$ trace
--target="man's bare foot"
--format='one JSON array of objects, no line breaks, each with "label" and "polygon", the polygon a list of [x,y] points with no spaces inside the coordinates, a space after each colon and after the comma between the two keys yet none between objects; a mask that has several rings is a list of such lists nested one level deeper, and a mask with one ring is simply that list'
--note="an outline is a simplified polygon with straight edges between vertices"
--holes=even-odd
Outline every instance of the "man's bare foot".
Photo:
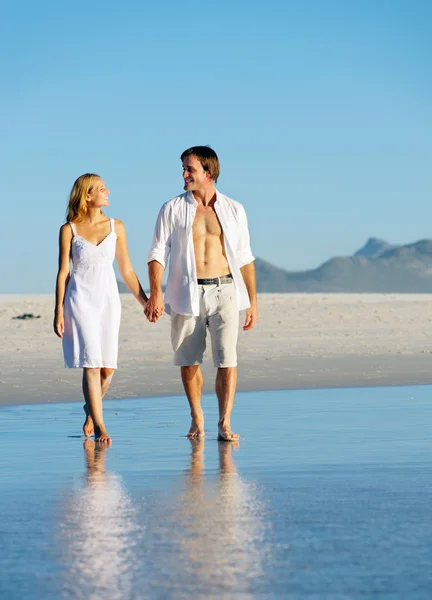
[{"label": "man's bare foot", "polygon": [[187,435],[188,438],[197,438],[205,436],[204,425],[204,415],[202,414],[199,416],[192,417],[191,427]]},{"label": "man's bare foot", "polygon": [[240,436],[239,435],[232,432],[230,426],[224,426],[220,424],[218,424],[218,441],[221,441],[234,442],[238,440]]},{"label": "man's bare foot", "polygon": [[99,443],[107,444],[111,444],[112,441],[104,427],[95,427],[95,441]]},{"label": "man's bare foot", "polygon": [[83,407],[83,409],[86,415],[86,418],[83,427],[83,432],[86,437],[87,437],[91,436],[94,432],[94,426],[92,418],[89,412],[86,403]]},{"label": "man's bare foot", "polygon": [[238,439],[234,440],[232,440],[230,444],[225,444],[223,443],[225,440],[220,439],[218,435],[218,446],[219,454],[224,457],[231,457],[231,455],[232,451],[237,449],[240,448],[240,443]]}]

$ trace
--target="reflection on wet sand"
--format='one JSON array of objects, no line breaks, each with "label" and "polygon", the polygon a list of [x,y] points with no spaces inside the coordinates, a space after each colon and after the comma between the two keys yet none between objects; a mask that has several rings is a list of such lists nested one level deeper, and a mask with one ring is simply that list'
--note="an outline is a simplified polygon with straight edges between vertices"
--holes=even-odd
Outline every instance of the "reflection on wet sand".
[{"label": "reflection on wet sand", "polygon": [[139,533],[131,500],[124,490],[121,478],[115,474],[105,472],[105,454],[109,449],[88,439],[84,443],[87,472],[85,485],[73,491],[72,500],[67,503],[65,517],[60,526],[60,552],[63,564],[64,597],[87,598],[106,597],[111,599],[128,597],[131,590],[134,560],[134,547],[139,537]]},{"label": "reflection on wet sand", "polygon": [[188,577],[189,590],[209,598],[215,597],[220,594],[241,594],[243,598],[252,597],[258,581],[262,573],[266,545],[263,540],[264,530],[260,506],[254,485],[243,480],[237,471],[231,454],[239,447],[238,443],[218,442],[219,465],[217,481],[206,479],[204,471],[204,439],[190,440],[192,447],[190,469],[186,474],[183,490],[178,500],[178,521],[180,537],[178,541],[181,552],[181,565]]},{"label": "reflection on wet sand", "polygon": [[72,499],[66,503],[58,537],[63,584],[63,597],[80,598],[172,598],[176,599],[230,597],[252,598],[257,592],[267,553],[264,533],[264,514],[253,483],[245,482],[237,471],[232,456],[239,443],[211,442],[210,451],[218,453],[217,471],[204,469],[204,439],[192,440],[190,457],[178,487],[177,473],[152,471],[149,479],[143,474],[137,497],[128,495],[119,476],[105,471],[104,461],[106,453],[114,451],[88,440],[84,444],[87,469],[85,485],[72,492]]}]

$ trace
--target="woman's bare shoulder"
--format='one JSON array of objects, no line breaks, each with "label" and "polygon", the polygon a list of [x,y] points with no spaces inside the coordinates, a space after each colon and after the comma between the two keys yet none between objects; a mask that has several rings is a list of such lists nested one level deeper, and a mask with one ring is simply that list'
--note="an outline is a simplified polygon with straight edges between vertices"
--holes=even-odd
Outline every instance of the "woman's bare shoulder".
[{"label": "woman's bare shoulder", "polygon": [[115,225],[115,226],[116,231],[125,231],[125,227],[124,223],[120,220],[118,219],[114,219]]},{"label": "woman's bare shoulder", "polygon": [[60,234],[64,235],[66,234],[70,234],[72,237],[72,230],[69,222],[65,222],[60,228]]}]

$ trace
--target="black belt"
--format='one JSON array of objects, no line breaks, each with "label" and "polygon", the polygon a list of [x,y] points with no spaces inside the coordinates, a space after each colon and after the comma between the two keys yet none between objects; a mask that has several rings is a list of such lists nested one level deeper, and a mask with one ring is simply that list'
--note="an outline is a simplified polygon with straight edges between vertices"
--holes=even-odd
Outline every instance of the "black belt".
[{"label": "black belt", "polygon": [[200,285],[217,285],[225,283],[232,283],[233,279],[232,274],[228,274],[220,277],[212,278],[197,279],[197,283]]}]

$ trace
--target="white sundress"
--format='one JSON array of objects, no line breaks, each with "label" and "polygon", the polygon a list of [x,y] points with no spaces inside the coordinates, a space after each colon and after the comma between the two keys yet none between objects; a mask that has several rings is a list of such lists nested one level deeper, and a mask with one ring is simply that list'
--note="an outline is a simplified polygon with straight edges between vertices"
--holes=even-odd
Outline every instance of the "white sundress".
[{"label": "white sundress", "polygon": [[117,238],[114,228],[114,219],[110,219],[110,232],[97,246],[76,233],[75,225],[70,223],[73,234],[71,249],[73,268],[66,289],[64,301],[64,323],[63,346],[65,368],[117,368],[118,340],[121,312],[120,298],[113,264],[115,256]]}]

